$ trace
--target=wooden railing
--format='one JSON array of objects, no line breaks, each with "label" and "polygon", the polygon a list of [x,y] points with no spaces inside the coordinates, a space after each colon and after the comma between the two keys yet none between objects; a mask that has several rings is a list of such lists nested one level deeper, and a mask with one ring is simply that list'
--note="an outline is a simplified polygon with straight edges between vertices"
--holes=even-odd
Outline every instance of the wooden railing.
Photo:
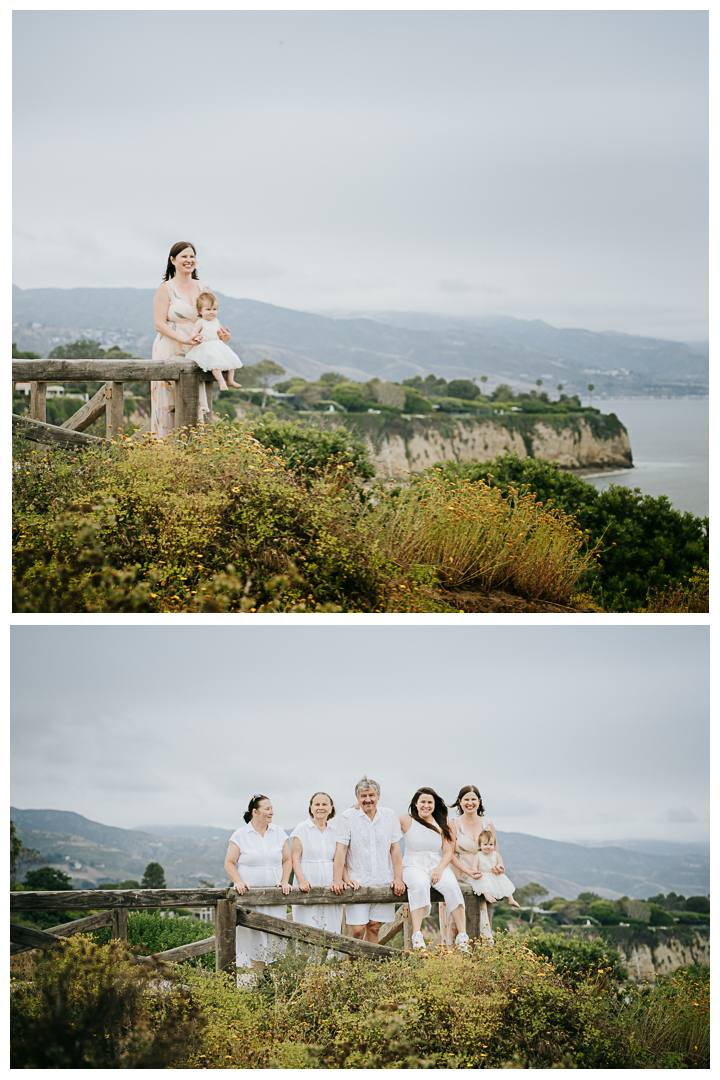
[{"label": "wooden railing", "polygon": [[[81,434],[104,413],[106,422],[106,443],[119,438],[123,433],[124,383],[142,381],[167,381],[175,383],[175,429],[179,430],[197,426],[200,388],[202,382],[211,384],[206,390],[209,411],[204,418],[205,423],[212,423],[212,375],[199,369],[192,360],[179,360],[167,363],[139,360],[119,360],[115,361],[90,359],[86,360],[12,360],[13,391],[17,382],[31,382],[30,418],[13,414],[13,430],[35,440],[76,447],[102,441],[98,437]],[[104,386],[72,416],[61,425],[46,424],[46,394],[48,381],[65,382],[105,382]]]},{"label": "wooden railing", "polygon": [[[279,888],[253,888],[240,897],[233,889],[89,890],[78,891],[10,892],[10,909],[16,912],[65,909],[97,911],[90,916],[41,931],[11,923],[11,954],[37,948],[44,949],[57,945],[64,937],[110,925],[113,939],[127,940],[127,917],[130,910],[215,906],[215,935],[159,954],[164,961],[176,962],[215,951],[216,970],[235,972],[235,927],[240,925],[357,957],[386,958],[395,953],[386,943],[402,930],[406,952],[410,948],[411,930],[409,914],[406,902],[392,921],[381,926],[378,944],[302,925],[254,911],[256,906],[317,905],[351,905],[355,903],[402,903],[390,887],[365,887],[356,891],[349,889],[337,896],[330,888],[313,888],[305,893],[294,887],[286,897]],[[480,899],[467,884],[460,887],[465,898],[467,931],[471,939],[480,937]],[[431,901],[443,901],[443,896],[431,888]]]}]

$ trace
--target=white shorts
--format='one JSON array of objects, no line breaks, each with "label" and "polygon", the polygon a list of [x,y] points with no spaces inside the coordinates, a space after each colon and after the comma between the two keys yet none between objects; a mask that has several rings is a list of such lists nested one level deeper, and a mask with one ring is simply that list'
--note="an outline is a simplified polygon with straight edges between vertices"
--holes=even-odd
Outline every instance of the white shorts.
[{"label": "white shorts", "polygon": [[345,905],[345,912],[346,924],[356,926],[365,925],[370,921],[382,923],[393,921],[395,916],[395,904],[366,904],[358,903],[350,905]]}]

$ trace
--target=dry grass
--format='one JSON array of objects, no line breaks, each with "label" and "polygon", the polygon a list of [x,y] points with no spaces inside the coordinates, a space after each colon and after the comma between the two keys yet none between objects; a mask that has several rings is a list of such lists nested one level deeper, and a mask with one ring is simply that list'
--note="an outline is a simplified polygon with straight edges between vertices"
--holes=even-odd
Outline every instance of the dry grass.
[{"label": "dry grass", "polygon": [[583,534],[572,518],[558,510],[544,508],[533,495],[511,492],[508,499],[482,481],[473,483],[449,479],[432,473],[395,497],[387,497],[379,514],[382,521],[377,540],[406,573],[415,565],[434,567],[444,585],[455,588],[474,584],[486,589],[510,589],[532,600],[566,603],[575,592],[581,576],[595,564],[596,550],[587,550]]}]

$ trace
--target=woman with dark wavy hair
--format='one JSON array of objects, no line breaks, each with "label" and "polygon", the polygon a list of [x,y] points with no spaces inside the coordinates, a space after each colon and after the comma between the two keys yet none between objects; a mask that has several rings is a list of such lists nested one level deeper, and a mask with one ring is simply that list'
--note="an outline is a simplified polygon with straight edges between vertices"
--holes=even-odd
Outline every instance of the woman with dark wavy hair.
[{"label": "woman with dark wavy hair", "polygon": [[[153,305],[154,323],[157,334],[152,351],[153,361],[171,362],[184,357],[189,349],[200,342],[200,334],[192,336],[191,331],[198,318],[197,300],[201,293],[212,291],[209,286],[198,278],[196,248],[191,242],[181,241],[174,244],[170,250],[164,277],[156,292]],[[158,438],[164,438],[175,429],[175,382],[153,381],[151,385],[151,433]],[[220,340],[227,343],[230,339],[229,329],[221,327],[217,334]],[[201,383],[200,398],[200,412],[208,407],[203,383]]]},{"label": "woman with dark wavy hair", "polygon": [[412,943],[414,949],[425,949],[425,943],[421,929],[423,920],[430,912],[430,892],[431,886],[443,894],[457,929],[456,946],[467,950],[468,940],[466,929],[464,900],[456,879],[449,867],[454,851],[454,840],[448,824],[446,802],[430,787],[421,787],[414,795],[410,803],[408,814],[400,816],[400,824],[405,837],[405,852],[403,858],[403,878],[406,884],[413,932]]}]

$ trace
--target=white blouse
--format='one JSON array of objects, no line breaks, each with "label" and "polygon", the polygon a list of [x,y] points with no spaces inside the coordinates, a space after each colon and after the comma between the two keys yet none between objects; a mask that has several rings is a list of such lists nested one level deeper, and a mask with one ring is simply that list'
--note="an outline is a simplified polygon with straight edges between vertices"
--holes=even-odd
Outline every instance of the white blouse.
[{"label": "white blouse", "polygon": [[287,839],[287,835],[281,827],[273,824],[269,824],[265,833],[261,834],[253,827],[252,823],[248,823],[234,832],[230,839],[241,850],[237,865],[238,869],[241,873],[244,868],[257,869],[266,868],[276,869],[282,872],[282,852],[283,846]]},{"label": "white blouse", "polygon": [[334,858],[337,840],[337,824],[336,820],[329,821],[325,829],[321,832],[312,819],[308,818],[296,827],[291,834],[291,839],[297,837],[302,845],[301,863],[304,869],[305,864],[320,863],[332,863]]}]

